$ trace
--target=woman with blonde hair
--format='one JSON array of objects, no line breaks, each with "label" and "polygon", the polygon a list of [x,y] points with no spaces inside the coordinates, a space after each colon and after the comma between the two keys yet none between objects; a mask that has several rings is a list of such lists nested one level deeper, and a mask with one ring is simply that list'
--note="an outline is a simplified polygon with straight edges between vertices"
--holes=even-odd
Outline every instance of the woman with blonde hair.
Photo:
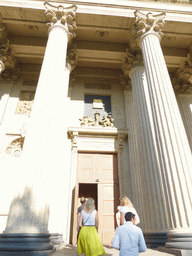
[{"label": "woman with blonde hair", "polygon": [[120,206],[121,204],[120,213],[120,225],[122,225],[126,222],[125,219],[125,213],[129,212],[133,212],[131,213],[135,214],[135,220],[134,224],[136,225],[140,223],[140,219],[133,205],[128,197],[124,196],[123,195],[120,199]]},{"label": "woman with blonde hair", "polygon": [[105,255],[106,253],[103,247],[97,232],[97,230],[99,223],[98,213],[95,209],[95,204],[93,199],[92,198],[88,198],[85,205],[84,209],[81,211],[79,220],[78,224],[81,229],[80,230],[78,239],[77,248],[78,255],[85,253],[85,256],[90,256]]}]

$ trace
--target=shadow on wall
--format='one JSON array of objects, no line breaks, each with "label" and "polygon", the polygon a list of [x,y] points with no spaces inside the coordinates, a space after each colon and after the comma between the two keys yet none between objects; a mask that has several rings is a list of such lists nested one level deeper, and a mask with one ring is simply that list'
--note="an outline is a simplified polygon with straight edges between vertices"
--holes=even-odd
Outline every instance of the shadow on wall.
[{"label": "shadow on wall", "polygon": [[41,196],[36,192],[35,191],[33,187],[25,187],[22,194],[17,195],[13,200],[10,206],[9,214],[8,216],[6,228],[4,232],[5,233],[48,233],[49,206],[47,202],[42,198],[42,200],[41,201]]}]

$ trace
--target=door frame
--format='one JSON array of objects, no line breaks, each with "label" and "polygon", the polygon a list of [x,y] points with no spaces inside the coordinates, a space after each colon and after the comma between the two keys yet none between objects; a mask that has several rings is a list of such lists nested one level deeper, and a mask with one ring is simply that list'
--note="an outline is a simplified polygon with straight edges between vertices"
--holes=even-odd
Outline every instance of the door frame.
[{"label": "door frame", "polygon": [[[116,153],[118,158],[118,170],[121,170],[121,166],[123,169],[124,163],[124,158],[122,153],[124,147],[127,142],[128,134],[128,129],[122,129],[103,127],[105,128],[95,127],[70,127],[68,130],[68,136],[71,141],[71,148],[72,152],[71,156],[71,181],[70,179],[71,195],[73,191],[76,199],[78,195],[77,165],[77,157],[78,153],[82,152],[103,153],[112,153],[112,154]],[[75,234],[74,230],[76,230],[76,225],[77,211],[76,213],[77,206],[77,202],[72,202],[72,198],[70,194],[69,204],[70,202],[70,209],[74,209],[73,212],[69,211],[69,223],[72,223],[68,227],[68,232],[70,235],[69,243],[75,243]],[[119,184],[121,184],[121,177],[119,171]],[[121,196],[121,188],[119,185],[120,194]]]}]

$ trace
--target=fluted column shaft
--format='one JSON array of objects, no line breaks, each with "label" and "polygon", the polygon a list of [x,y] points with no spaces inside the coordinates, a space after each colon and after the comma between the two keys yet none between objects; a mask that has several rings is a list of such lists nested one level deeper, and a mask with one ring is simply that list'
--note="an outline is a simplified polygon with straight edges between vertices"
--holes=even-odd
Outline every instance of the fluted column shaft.
[{"label": "fluted column shaft", "polygon": [[[165,199],[167,201],[169,220],[170,218],[169,229],[170,242],[166,244],[169,247],[184,249],[192,249],[192,241],[190,233],[192,232],[192,198],[191,175],[192,159],[189,145],[176,99],[169,76],[168,72],[160,44],[160,38],[159,33],[157,33],[158,22],[161,20],[161,26],[163,20],[156,16],[152,20],[152,15],[148,14],[145,21],[149,28],[149,23],[151,27],[150,31],[140,31],[140,42],[146,73],[147,82],[152,112],[152,119],[154,130],[154,139],[156,146],[156,150],[159,161],[160,168],[157,170],[162,179],[164,187]],[[173,239],[182,235],[185,232],[187,242],[179,240],[177,241]],[[136,16],[139,21],[137,25],[144,20],[143,17],[139,20],[139,15],[136,11]]]},{"label": "fluted column shaft", "polygon": [[137,114],[135,110],[135,105],[132,93],[132,91],[124,89],[124,95],[126,114],[127,127],[129,132],[128,135],[129,156],[130,162],[130,167],[132,186],[132,197],[134,206],[137,210],[141,218],[141,222],[140,225],[144,230],[145,228],[145,223],[147,223],[142,220],[145,220],[145,208],[143,204],[143,194],[144,196],[143,189],[142,178],[140,174],[141,168],[138,155],[139,149],[142,146],[138,144],[138,138],[136,130],[137,125],[136,122],[136,118]]},{"label": "fluted column shaft", "polygon": [[[139,156],[141,168],[141,174],[143,182],[144,198],[144,205],[148,205],[147,209],[153,209],[154,213],[153,219],[145,211],[145,227],[144,231],[147,232],[154,233],[159,231],[163,232],[167,231],[167,224],[168,220],[164,217],[166,214],[166,208],[165,203],[163,199],[164,198],[163,191],[161,187],[161,178],[157,172],[158,168],[158,159],[156,154],[156,150],[155,143],[153,140],[154,136],[154,132],[153,125],[151,121],[151,110],[149,102],[149,93],[148,91],[146,77],[144,68],[142,66],[138,66],[131,69],[130,74],[132,85],[133,97],[135,105],[137,118],[137,132],[139,139],[140,146],[139,149]],[[155,203],[157,199],[162,204],[160,205]]]}]

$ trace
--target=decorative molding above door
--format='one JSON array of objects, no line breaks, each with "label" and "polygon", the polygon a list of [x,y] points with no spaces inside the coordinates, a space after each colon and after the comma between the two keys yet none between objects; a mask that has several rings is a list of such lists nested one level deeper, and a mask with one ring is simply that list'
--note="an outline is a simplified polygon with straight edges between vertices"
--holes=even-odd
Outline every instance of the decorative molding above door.
[{"label": "decorative molding above door", "polygon": [[72,142],[72,146],[73,150],[75,148],[79,151],[89,151],[95,152],[93,151],[108,152],[118,152],[120,148],[122,149],[124,139],[124,142],[128,135],[128,130],[120,130],[116,128],[107,128],[103,129],[102,127],[70,127],[68,130],[68,135]]}]

